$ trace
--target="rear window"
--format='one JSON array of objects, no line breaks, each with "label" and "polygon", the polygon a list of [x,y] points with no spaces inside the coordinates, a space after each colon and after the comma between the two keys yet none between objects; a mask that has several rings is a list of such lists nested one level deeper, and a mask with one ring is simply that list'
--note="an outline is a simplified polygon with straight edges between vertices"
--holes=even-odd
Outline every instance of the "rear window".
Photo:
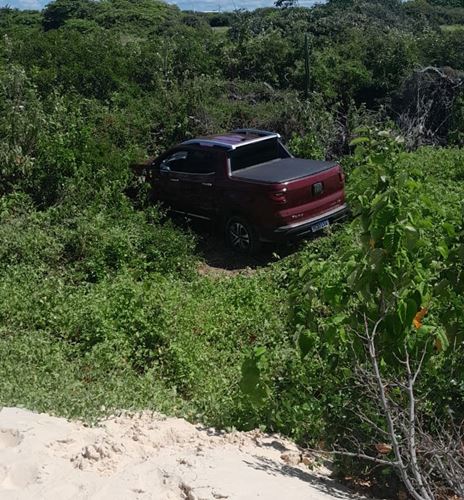
[{"label": "rear window", "polygon": [[241,146],[234,150],[230,153],[231,165],[231,171],[233,172],[247,168],[256,165],[268,162],[273,160],[290,157],[288,153],[277,139],[269,139],[252,144]]}]

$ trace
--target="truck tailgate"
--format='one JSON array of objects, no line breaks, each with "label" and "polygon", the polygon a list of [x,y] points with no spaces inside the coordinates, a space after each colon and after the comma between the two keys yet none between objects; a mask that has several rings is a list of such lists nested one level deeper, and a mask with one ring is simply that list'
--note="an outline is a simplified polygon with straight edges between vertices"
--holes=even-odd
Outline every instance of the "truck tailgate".
[{"label": "truck tailgate", "polygon": [[344,186],[343,177],[341,173],[341,168],[337,165],[331,166],[331,168],[313,175],[291,181],[286,184],[287,191],[286,196],[287,201],[286,208],[304,206],[312,202],[316,206],[324,205],[324,199],[329,199],[338,192],[343,190]]},{"label": "truck tailgate", "polygon": [[325,213],[333,211],[334,208],[343,206],[345,202],[344,183],[344,176],[341,168],[338,164],[334,164],[329,168],[311,175],[301,178],[292,180],[285,183],[285,202],[277,213],[281,225],[291,225],[313,219],[318,216],[323,216]]}]

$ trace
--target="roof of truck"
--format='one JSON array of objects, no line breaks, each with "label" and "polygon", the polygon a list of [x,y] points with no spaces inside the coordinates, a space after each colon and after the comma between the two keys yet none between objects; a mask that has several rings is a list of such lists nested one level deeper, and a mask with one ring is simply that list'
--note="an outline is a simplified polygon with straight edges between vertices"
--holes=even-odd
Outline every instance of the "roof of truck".
[{"label": "roof of truck", "polygon": [[276,133],[257,129],[237,129],[230,133],[213,135],[189,140],[182,143],[184,145],[200,145],[223,148],[223,149],[232,150],[245,145],[273,138],[280,138],[280,135]]}]

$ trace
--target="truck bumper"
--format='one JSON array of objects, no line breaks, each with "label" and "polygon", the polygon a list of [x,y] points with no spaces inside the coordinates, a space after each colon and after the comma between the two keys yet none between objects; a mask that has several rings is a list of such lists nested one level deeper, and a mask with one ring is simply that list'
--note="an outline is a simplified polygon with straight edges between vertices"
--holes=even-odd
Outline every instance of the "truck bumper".
[{"label": "truck bumper", "polygon": [[[297,222],[289,225],[283,226],[273,229],[269,229],[263,230],[260,234],[262,242],[276,242],[293,239],[301,238],[316,233],[325,227],[342,220],[348,216],[349,212],[349,207],[345,204],[318,215],[312,218]],[[327,226],[322,225],[327,221]]]}]

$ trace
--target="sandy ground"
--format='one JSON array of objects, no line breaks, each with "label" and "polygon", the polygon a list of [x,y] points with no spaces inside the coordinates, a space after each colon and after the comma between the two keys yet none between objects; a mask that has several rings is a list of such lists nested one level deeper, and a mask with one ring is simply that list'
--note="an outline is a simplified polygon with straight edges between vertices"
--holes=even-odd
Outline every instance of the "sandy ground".
[{"label": "sandy ground", "polygon": [[310,459],[303,456],[294,444],[277,436],[264,435],[258,432],[242,433],[225,433],[192,425],[184,420],[145,413],[133,417],[125,415],[110,418],[93,429],[83,424],[15,408],[5,408],[0,411],[0,499],[58,499],[158,499],[165,500],[235,499],[298,500],[350,498],[350,493],[329,479],[327,471],[309,468]]}]

